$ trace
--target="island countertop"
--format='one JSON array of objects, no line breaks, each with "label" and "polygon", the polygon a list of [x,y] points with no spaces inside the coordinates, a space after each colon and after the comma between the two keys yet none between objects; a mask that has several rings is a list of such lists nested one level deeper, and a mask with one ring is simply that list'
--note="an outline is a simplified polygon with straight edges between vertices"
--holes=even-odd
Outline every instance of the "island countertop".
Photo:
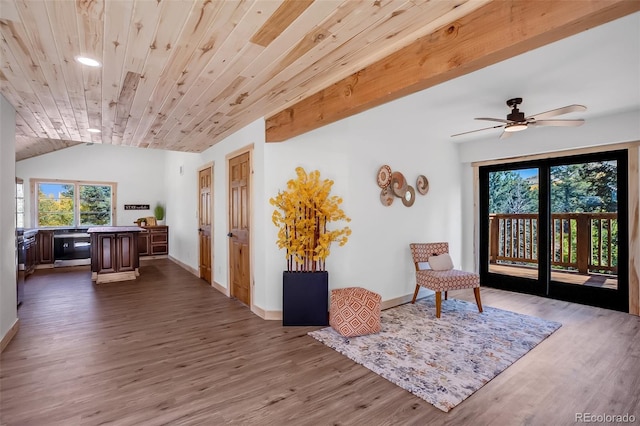
[{"label": "island countertop", "polygon": [[86,231],[89,233],[114,233],[135,232],[140,232],[144,230],[144,229],[137,226],[103,226],[99,227],[91,227]]}]

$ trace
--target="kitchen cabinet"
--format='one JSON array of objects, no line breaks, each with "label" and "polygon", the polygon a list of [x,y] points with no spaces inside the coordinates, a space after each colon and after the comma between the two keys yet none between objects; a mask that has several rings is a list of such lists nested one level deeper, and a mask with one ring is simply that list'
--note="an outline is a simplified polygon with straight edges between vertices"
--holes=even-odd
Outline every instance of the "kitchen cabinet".
[{"label": "kitchen cabinet", "polygon": [[54,230],[38,230],[37,237],[37,264],[54,264]]},{"label": "kitchen cabinet", "polygon": [[143,231],[138,234],[138,240],[139,256],[149,256],[168,255],[168,226],[148,226],[143,228]]},{"label": "kitchen cabinet", "polygon": [[130,280],[135,280],[139,274],[138,234],[140,233],[140,227],[95,227],[89,228],[88,232],[91,236],[91,261],[92,281],[99,283]]},{"label": "kitchen cabinet", "polygon": [[146,256],[150,255],[150,243],[149,230],[145,229],[138,233],[138,250],[139,256]]},{"label": "kitchen cabinet", "polygon": [[31,274],[35,271],[37,262],[38,245],[38,241],[35,234],[24,234],[23,240],[25,256],[24,265],[24,271],[25,277]]}]

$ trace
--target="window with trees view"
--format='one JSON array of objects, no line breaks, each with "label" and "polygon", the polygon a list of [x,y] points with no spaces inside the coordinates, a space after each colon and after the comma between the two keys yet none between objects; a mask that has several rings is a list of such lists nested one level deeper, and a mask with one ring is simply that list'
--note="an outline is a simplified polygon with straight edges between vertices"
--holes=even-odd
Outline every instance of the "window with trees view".
[{"label": "window with trees view", "polygon": [[36,181],[35,186],[36,198],[37,226],[42,227],[67,226],[107,226],[113,223],[112,207],[115,194],[115,184],[110,183],[42,181]]}]

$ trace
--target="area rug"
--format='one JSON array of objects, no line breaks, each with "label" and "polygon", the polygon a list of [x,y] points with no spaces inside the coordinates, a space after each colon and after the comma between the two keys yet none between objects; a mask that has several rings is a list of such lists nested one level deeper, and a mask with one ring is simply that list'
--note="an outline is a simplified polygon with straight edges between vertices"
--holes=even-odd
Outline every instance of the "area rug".
[{"label": "area rug", "polygon": [[378,334],[348,338],[342,336],[330,327],[308,333],[309,335],[402,388],[423,399],[445,412],[449,411],[484,385],[549,336],[560,327],[560,323],[485,306],[484,313],[478,313],[476,304],[454,299],[443,300],[441,319],[435,318],[435,302],[432,296],[419,300],[414,304],[407,304],[383,311],[381,315],[382,329]]}]

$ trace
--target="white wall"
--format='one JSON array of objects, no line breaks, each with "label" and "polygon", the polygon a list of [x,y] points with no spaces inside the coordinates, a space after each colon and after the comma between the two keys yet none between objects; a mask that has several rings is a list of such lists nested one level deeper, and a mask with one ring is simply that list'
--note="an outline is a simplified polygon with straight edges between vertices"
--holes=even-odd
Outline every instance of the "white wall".
[{"label": "white wall", "polygon": [[0,339],[4,337],[17,320],[16,295],[16,276],[15,203],[15,110],[4,97],[0,94]]},{"label": "white wall", "polygon": [[201,158],[199,154],[167,151],[165,156],[164,177],[164,182],[166,202],[166,223],[169,227],[169,252],[172,257],[196,270],[198,269],[198,222],[197,218],[198,208],[197,168],[200,164]]},{"label": "white wall", "polygon": [[[266,190],[270,197],[285,188],[286,181],[295,177],[294,170],[299,164],[308,171],[318,169],[322,177],[334,180],[333,193],[344,198],[343,208],[352,221],[349,225],[354,233],[345,247],[334,246],[326,264],[331,288],[354,286],[366,287],[381,294],[384,301],[412,294],[415,287],[415,275],[409,247],[410,242],[450,241],[452,255],[456,264],[460,264],[461,240],[460,168],[455,145],[423,136],[433,124],[426,118],[418,96],[410,96],[321,128],[279,144],[267,144],[265,156],[267,171]],[[376,183],[377,170],[385,163],[395,171],[400,171],[413,187],[418,175],[423,174],[430,180],[430,192],[425,196],[417,195],[414,205],[407,209],[398,198],[387,208],[380,203],[380,189]],[[281,273],[285,265],[284,254],[275,247],[277,230],[268,219],[265,223],[268,234],[265,250],[268,265],[267,290],[269,297],[267,309],[279,310],[281,306]],[[271,217],[272,206],[267,206],[267,219]]]},{"label": "white wall", "polygon": [[[429,122],[420,103],[420,96],[411,96],[310,132],[282,143],[264,143],[264,121],[260,119],[204,152],[197,161],[186,161],[175,152],[167,156],[167,175],[173,175],[180,165],[184,165],[184,176],[195,184],[198,167],[214,162],[214,254],[213,273],[215,282],[228,289],[228,270],[227,155],[253,143],[252,238],[254,285],[254,304],[267,311],[281,311],[282,289],[282,273],[286,265],[284,253],[276,247],[277,228],[270,222],[273,209],[268,200],[285,188],[287,181],[295,177],[295,168],[300,165],[308,171],[319,170],[322,178],[334,179],[333,193],[344,198],[343,208],[352,221],[349,225],[354,232],[346,246],[333,245],[327,264],[331,288],[363,286],[379,293],[387,300],[412,294],[416,283],[408,243],[426,241],[449,241],[454,262],[461,265],[462,243],[460,192],[462,188],[461,173],[456,144],[423,136],[438,123]],[[403,173],[413,187],[418,175],[423,174],[430,180],[430,191],[426,196],[416,195],[415,205],[407,209],[398,198],[390,208],[380,203],[380,189],[376,183],[377,170],[384,164]],[[170,186],[168,209],[177,204],[186,205],[173,220],[193,222],[181,237],[185,241],[178,246],[173,243],[171,255],[197,269],[197,234],[195,230],[196,188],[187,182],[187,191],[182,185]]]},{"label": "white wall", "polygon": [[[157,202],[166,203],[165,159],[166,151],[147,149],[139,149],[120,146],[95,144],[90,146],[83,144],[20,161],[16,165],[16,175],[25,180],[25,227],[35,227],[35,218],[31,217],[32,200],[31,187],[31,179],[35,178],[92,181],[117,182],[117,196],[116,225],[121,226],[131,225],[138,217],[153,216],[153,208]],[[124,204],[150,204],[150,210],[124,210]],[[167,224],[171,224],[171,208],[167,206]]]}]

